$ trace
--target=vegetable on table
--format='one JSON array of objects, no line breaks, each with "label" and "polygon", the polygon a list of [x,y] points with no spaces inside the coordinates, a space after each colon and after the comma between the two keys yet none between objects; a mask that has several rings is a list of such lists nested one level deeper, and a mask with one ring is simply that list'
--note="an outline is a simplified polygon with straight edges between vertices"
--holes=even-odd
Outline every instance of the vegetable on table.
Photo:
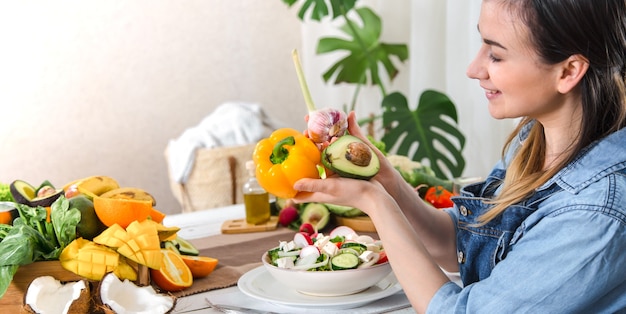
[{"label": "vegetable on table", "polygon": [[294,183],[303,178],[319,178],[320,152],[316,145],[302,133],[294,129],[288,128],[276,129],[268,138],[263,139],[257,143],[253,155],[253,159],[256,165],[256,176],[259,183],[265,190],[279,198],[292,198],[298,193],[293,187]]},{"label": "vegetable on table", "polygon": [[440,208],[438,209],[444,208],[453,207],[454,203],[452,202],[451,198],[454,194],[448,190],[441,186],[431,186],[427,191],[424,198],[428,203],[432,204],[436,208]]},{"label": "vegetable on table", "polygon": [[43,260],[57,260],[65,247],[76,238],[75,229],[80,220],[80,212],[75,208],[70,208],[69,201],[61,195],[51,206],[51,221],[47,221],[47,211],[43,206],[32,207],[22,204],[16,204],[20,217],[15,219],[12,226],[4,225],[0,230],[3,237],[0,243],[0,299],[5,294],[15,274],[20,266]]},{"label": "vegetable on table", "polygon": [[0,183],[0,201],[4,201],[13,202],[15,201],[11,193],[10,189],[10,185],[5,183]]}]

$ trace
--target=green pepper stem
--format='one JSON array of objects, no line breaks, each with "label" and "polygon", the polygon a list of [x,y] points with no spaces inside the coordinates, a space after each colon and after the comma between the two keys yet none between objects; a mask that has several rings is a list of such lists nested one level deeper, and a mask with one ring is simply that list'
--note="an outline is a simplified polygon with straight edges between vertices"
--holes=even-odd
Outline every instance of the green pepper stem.
[{"label": "green pepper stem", "polygon": [[292,55],[300,85],[304,98],[306,104],[309,112],[310,113],[316,110],[316,108],[314,104],[309,90],[304,75],[298,53],[296,49],[292,50]]},{"label": "green pepper stem", "polygon": [[289,154],[289,151],[283,146],[287,145],[291,145],[289,146],[295,145],[295,139],[293,136],[289,136],[276,143],[273,149],[272,153],[270,157],[270,161],[274,164],[280,164],[286,160]]}]

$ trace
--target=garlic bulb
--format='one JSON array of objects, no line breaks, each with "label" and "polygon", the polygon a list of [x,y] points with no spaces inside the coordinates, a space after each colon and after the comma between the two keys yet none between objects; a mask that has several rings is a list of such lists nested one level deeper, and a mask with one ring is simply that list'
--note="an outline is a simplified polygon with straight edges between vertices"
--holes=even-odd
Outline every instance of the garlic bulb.
[{"label": "garlic bulb", "polygon": [[307,124],[308,135],[314,142],[319,144],[328,143],[335,137],[339,137],[345,134],[347,127],[347,116],[343,111],[331,108],[326,108],[314,111],[309,114],[309,118]]}]

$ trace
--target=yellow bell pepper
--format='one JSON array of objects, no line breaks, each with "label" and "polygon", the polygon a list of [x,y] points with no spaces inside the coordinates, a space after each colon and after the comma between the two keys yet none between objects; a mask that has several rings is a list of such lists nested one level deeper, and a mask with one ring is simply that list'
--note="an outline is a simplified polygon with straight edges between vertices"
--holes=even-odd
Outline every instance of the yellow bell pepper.
[{"label": "yellow bell pepper", "polygon": [[298,193],[293,187],[294,183],[300,179],[305,178],[320,178],[318,167],[320,163],[321,154],[318,148],[311,140],[295,129],[286,128],[282,128],[274,131],[268,138],[263,139],[257,143],[253,155],[253,159],[256,165],[256,176],[259,183],[266,191],[280,198],[292,198]]}]

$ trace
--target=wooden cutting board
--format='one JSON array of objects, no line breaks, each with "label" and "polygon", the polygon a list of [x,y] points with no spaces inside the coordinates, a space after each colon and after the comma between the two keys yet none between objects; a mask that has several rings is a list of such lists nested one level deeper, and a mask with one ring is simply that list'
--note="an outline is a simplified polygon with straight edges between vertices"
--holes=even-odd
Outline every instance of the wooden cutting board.
[{"label": "wooden cutting board", "polygon": [[275,230],[278,224],[278,216],[271,216],[267,222],[259,224],[250,224],[245,221],[245,218],[230,220],[224,222],[221,227],[221,233],[226,234],[248,233],[253,232],[259,232]]},{"label": "wooden cutting board", "polygon": [[346,217],[335,216],[336,221],[337,225],[342,225],[347,226],[358,232],[376,232],[374,225],[371,220],[368,216]]}]

